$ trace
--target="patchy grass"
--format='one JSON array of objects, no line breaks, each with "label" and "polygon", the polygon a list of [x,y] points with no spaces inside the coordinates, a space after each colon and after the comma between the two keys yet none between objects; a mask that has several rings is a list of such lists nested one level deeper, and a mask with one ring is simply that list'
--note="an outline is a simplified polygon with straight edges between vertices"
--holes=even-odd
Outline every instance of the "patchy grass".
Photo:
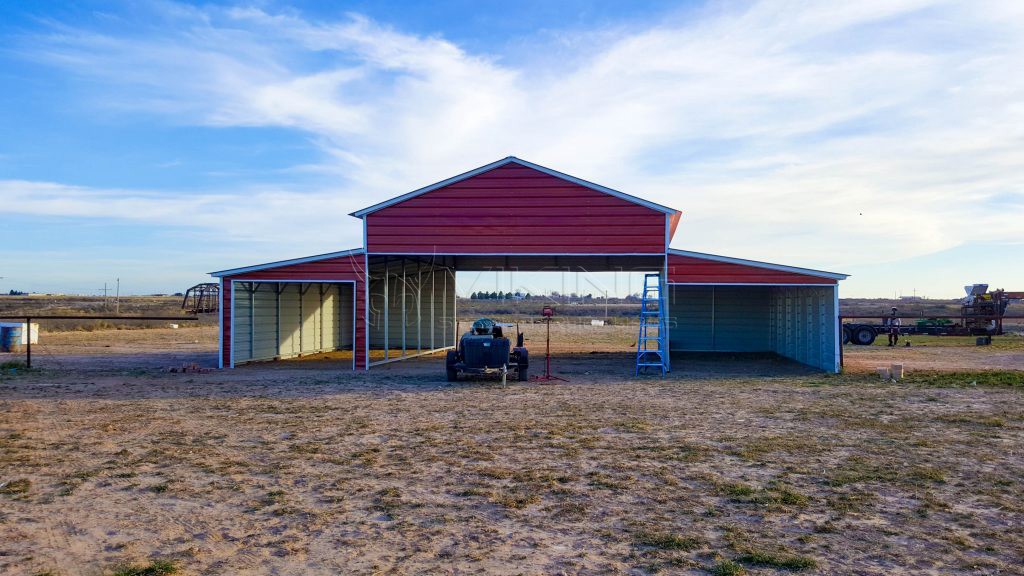
[{"label": "patchy grass", "polygon": [[902,384],[941,388],[956,387],[1024,387],[1024,371],[998,370],[990,371],[954,372],[920,371],[915,371],[907,375],[902,382]]},{"label": "patchy grass", "polygon": [[[620,375],[610,356],[583,355],[558,362],[570,381],[554,385],[511,383],[505,389],[468,382],[447,384],[435,357],[384,366],[372,375],[322,368],[309,361],[194,375],[105,373],[101,377],[54,370],[5,382],[0,431],[0,479],[31,478],[28,495],[4,497],[2,522],[25,534],[4,544],[0,573],[22,574],[29,555],[32,567],[77,566],[84,573],[110,576],[109,554],[181,559],[182,572],[245,573],[255,557],[267,572],[297,573],[340,548],[353,553],[332,559],[338,572],[483,573],[505,565],[526,573],[650,573],[773,574],[779,571],[909,573],[925,565],[936,573],[964,573],[968,564],[988,573],[1014,573],[1024,535],[1006,528],[1024,520],[1018,460],[1024,449],[1024,389],[1009,385],[952,387],[884,384],[854,375],[723,376],[721,361],[706,363],[708,378],[695,373],[698,360],[679,363],[682,376],[634,379]],[[70,524],[80,530],[71,548],[58,538]],[[132,537],[104,536],[106,526],[117,526]],[[245,554],[223,554],[224,548],[245,547]],[[167,484],[167,498],[149,490]]]},{"label": "patchy grass", "polygon": [[177,573],[178,569],[175,563],[171,561],[158,559],[152,561],[148,564],[144,565],[124,564],[114,567],[110,576],[165,576]]},{"label": "patchy grass", "polygon": [[703,541],[698,538],[690,536],[681,536],[675,533],[653,530],[640,530],[633,533],[633,541],[635,545],[663,550],[673,550],[690,551],[698,548],[703,545]]},{"label": "patchy grass", "polygon": [[0,494],[9,495],[18,495],[27,493],[31,486],[31,481],[23,478],[0,483]]},{"label": "patchy grass", "polygon": [[730,560],[723,560],[718,562],[707,571],[714,576],[743,576],[746,572],[742,565]]},{"label": "patchy grass", "polygon": [[800,571],[812,569],[818,567],[818,562],[811,557],[796,555],[770,553],[761,551],[754,551],[743,554],[737,559],[739,562],[753,566],[773,568],[792,571]]}]

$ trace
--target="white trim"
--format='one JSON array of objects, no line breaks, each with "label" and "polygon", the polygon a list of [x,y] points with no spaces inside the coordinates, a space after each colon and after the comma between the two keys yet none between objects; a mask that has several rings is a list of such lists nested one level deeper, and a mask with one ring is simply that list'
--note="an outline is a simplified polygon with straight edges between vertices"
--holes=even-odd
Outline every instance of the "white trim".
[{"label": "white trim", "polygon": [[[668,281],[668,255],[666,251],[664,259],[664,269],[665,292],[662,296],[662,303],[664,303],[665,309],[662,315],[664,319],[662,326],[659,326],[659,333],[664,328],[665,332],[664,336],[665,344],[664,356],[663,360],[666,372],[671,372],[671,327],[669,324],[673,317],[671,315],[671,292]],[[659,285],[659,293],[661,293],[661,288]]]},{"label": "white trim", "polygon": [[834,300],[834,314],[833,335],[835,342],[833,362],[834,366],[833,373],[839,373],[841,369],[839,362],[840,358],[842,342],[841,324],[839,308],[839,287],[837,283],[833,286]]},{"label": "white trim", "polygon": [[297,264],[364,253],[365,248],[357,248],[348,250],[286,260],[272,262],[245,267],[208,273],[212,276],[217,277],[233,276],[244,273]]},{"label": "white trim", "polygon": [[364,216],[362,220],[363,243],[364,249],[364,355],[364,364],[363,369],[368,372],[370,365],[369,355],[370,347],[370,283],[371,279],[368,260],[369,256],[365,249],[367,242],[367,221]]},{"label": "white trim", "polygon": [[357,328],[357,282],[353,281],[353,295],[352,310],[353,314],[352,319],[353,324],[352,331],[352,349],[353,353],[352,362],[352,369],[353,371],[357,370],[356,358],[357,334],[356,326]]},{"label": "white trim", "polygon": [[844,280],[850,276],[845,274],[824,271],[776,264],[710,254],[674,249],[667,249],[668,255],[677,255],[719,262],[730,263],[787,272],[830,278],[838,280]]},{"label": "white trim", "polygon": [[505,158],[410,192],[373,205],[349,214],[354,217],[362,218],[366,215],[426,193],[461,181],[510,163],[515,163],[570,182],[661,212],[669,214],[676,214],[677,210],[670,208],[606,187],[542,166],[511,156]]},{"label": "white trim", "polygon": [[710,282],[669,282],[668,284],[672,286],[769,286],[792,287],[833,287],[837,284],[816,284],[794,283],[732,283]]},{"label": "white trim", "polygon": [[217,361],[218,369],[224,369],[223,354],[224,335],[223,331],[224,321],[224,295],[223,287],[224,283],[223,278],[219,278],[218,307],[218,330],[219,334],[218,343],[218,359]]}]

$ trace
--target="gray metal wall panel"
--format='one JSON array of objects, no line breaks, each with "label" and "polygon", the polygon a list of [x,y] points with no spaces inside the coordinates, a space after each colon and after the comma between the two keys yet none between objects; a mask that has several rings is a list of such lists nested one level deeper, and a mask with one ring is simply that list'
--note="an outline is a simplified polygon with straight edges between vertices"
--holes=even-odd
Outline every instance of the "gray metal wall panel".
[{"label": "gray metal wall panel", "polygon": [[255,307],[253,312],[254,322],[252,359],[257,360],[271,359],[278,355],[277,346],[276,303],[275,290],[276,284],[260,283],[254,295]]},{"label": "gray metal wall panel", "polygon": [[236,363],[244,362],[250,360],[252,356],[250,342],[250,328],[251,324],[250,317],[251,306],[250,297],[250,289],[251,283],[245,282],[236,282],[234,290],[234,309],[232,310],[234,326],[232,334],[232,352]]},{"label": "gray metal wall panel", "polygon": [[337,349],[339,339],[338,331],[339,327],[338,310],[338,286],[333,284],[323,284],[319,287],[322,293],[321,302],[322,300],[320,316],[321,322],[320,332],[322,336],[321,345],[321,350],[328,351]]},{"label": "gray metal wall panel", "polygon": [[300,284],[301,288],[304,292],[302,296],[301,309],[302,324],[300,341],[301,345],[300,352],[304,354],[315,352],[319,350],[319,326],[320,322],[319,311],[319,294],[316,284]]},{"label": "gray metal wall panel", "polygon": [[770,304],[771,300],[768,287],[746,287],[720,286],[714,287],[714,320],[713,349],[717,351],[748,352],[764,352],[770,350],[769,331],[771,311]]},{"label": "gray metal wall panel", "polygon": [[299,288],[298,284],[284,284],[280,296],[280,341],[281,345],[280,354],[282,358],[292,357],[300,354],[300,319]]},{"label": "gray metal wall panel", "polygon": [[335,289],[336,296],[337,322],[336,332],[337,336],[336,345],[337,349],[350,350],[353,348],[353,325],[354,321],[353,312],[353,294],[354,288],[353,284],[338,284]]},{"label": "gray metal wall panel", "polygon": [[670,308],[670,350],[683,351],[709,351],[713,349],[712,310],[711,302],[713,289],[709,286],[669,286]]},{"label": "gray metal wall panel", "polygon": [[768,287],[700,286],[669,286],[670,335],[671,350],[682,351],[763,352],[771,350],[771,299]]},{"label": "gray metal wall panel", "polygon": [[833,287],[777,287],[772,289],[771,299],[774,321],[770,341],[775,352],[790,359],[831,372],[836,371],[837,361],[835,347],[837,336],[837,312],[835,308]]}]

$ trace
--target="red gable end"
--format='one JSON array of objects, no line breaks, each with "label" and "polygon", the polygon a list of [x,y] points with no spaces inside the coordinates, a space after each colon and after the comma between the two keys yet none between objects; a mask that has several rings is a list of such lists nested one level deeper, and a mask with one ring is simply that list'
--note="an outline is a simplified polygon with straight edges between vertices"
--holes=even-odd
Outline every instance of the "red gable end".
[{"label": "red gable end", "polygon": [[489,170],[426,192],[366,214],[366,248],[369,253],[444,254],[661,254],[666,250],[666,232],[670,217],[665,213],[511,161]]}]

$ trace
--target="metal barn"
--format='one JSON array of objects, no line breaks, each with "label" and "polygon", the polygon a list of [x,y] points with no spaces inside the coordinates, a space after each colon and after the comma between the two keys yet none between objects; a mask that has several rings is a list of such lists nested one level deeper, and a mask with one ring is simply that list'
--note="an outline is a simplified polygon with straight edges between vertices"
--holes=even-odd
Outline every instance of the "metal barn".
[{"label": "metal barn", "polygon": [[364,241],[362,248],[215,272],[221,283],[220,364],[222,368],[259,360],[282,359],[323,352],[350,351],[354,370],[448,349],[457,343],[455,271],[625,271],[658,273],[666,294],[669,351],[772,352],[832,373],[839,370],[838,282],[846,275],[672,249],[668,248],[682,214],[675,210],[549,169],[512,156],[350,214],[362,221]]}]

